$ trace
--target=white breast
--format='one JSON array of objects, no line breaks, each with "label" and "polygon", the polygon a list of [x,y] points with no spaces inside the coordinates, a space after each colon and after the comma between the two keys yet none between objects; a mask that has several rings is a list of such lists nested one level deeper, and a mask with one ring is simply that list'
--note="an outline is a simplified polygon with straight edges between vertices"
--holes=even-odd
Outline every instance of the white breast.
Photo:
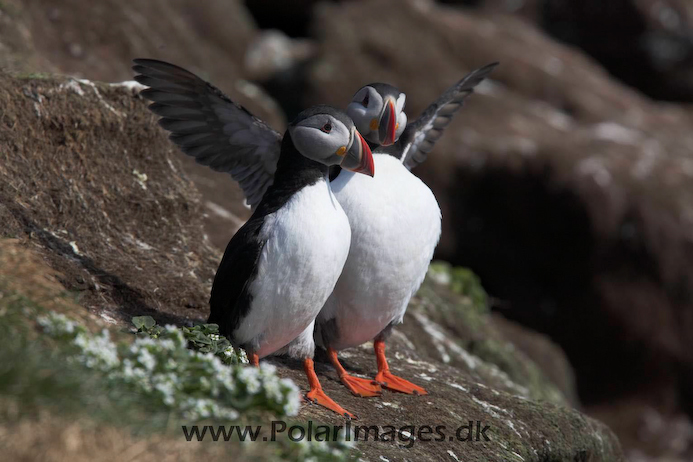
[{"label": "white breast", "polygon": [[258,272],[250,287],[253,297],[249,313],[241,322],[233,336],[241,343],[248,343],[253,346],[260,357],[273,353],[287,344],[296,337],[313,321],[335,286],[347,257],[350,244],[350,227],[344,211],[332,193],[327,182],[322,180],[314,185],[306,187],[297,193],[278,211],[267,217],[260,233],[262,238],[266,240],[258,265]]},{"label": "white breast", "polygon": [[441,233],[441,214],[437,201],[428,187],[391,155],[374,154],[375,174],[373,178],[344,171],[332,183],[332,189],[348,217],[352,232],[352,241],[348,259],[335,289],[318,318],[318,323],[332,319],[336,319],[339,336],[332,345],[336,350],[358,345],[372,339],[391,322],[400,322],[410,299],[422,282]]}]

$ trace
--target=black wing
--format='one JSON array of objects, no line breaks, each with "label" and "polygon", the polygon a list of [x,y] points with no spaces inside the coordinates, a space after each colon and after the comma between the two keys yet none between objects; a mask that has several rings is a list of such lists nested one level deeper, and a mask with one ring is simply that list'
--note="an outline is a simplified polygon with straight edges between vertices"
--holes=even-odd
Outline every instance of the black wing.
[{"label": "black wing", "polygon": [[135,59],[133,69],[137,74],[134,79],[149,88],[141,92],[142,96],[154,102],[148,108],[161,117],[159,124],[171,133],[170,138],[184,153],[195,158],[197,162],[218,171],[227,172],[239,183],[244,192],[248,204],[254,208],[272,183],[280,152],[282,136],[241,106],[235,103],[215,87],[186,70],[165,62],[147,59]]},{"label": "black wing", "polygon": [[418,119],[406,127],[402,135],[392,149],[385,148],[385,151],[398,157],[409,170],[415,167],[424,161],[443,131],[451,121],[456,112],[463,104],[465,98],[473,93],[475,87],[488,76],[499,63],[492,63],[470,73],[443,93],[439,99],[428,107]]},{"label": "black wing", "polygon": [[257,272],[258,262],[265,244],[258,236],[263,223],[262,219],[251,218],[246,224],[239,229],[228,244],[214,279],[210,300],[210,314],[208,322],[218,324],[220,328],[220,333],[228,337],[233,342],[232,333],[238,326],[241,319],[248,313],[252,299],[249,288]]}]

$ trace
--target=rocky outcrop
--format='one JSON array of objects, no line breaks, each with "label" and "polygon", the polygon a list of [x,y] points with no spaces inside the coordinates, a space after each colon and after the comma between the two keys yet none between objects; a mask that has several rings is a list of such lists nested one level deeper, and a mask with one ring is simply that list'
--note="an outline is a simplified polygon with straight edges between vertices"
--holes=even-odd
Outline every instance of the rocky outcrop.
[{"label": "rocky outcrop", "polygon": [[[284,130],[285,119],[277,104],[259,88],[246,80],[255,73],[245,71],[246,50],[261,37],[249,12],[236,0],[217,0],[201,2],[186,0],[141,2],[137,1],[121,1],[81,2],[77,0],[38,0],[32,1],[4,0],[0,6],[0,69],[12,70],[21,77],[41,76],[40,72],[54,72],[89,79],[113,82],[132,80],[132,58],[143,57],[167,60],[188,68],[211,80],[239,103],[247,106],[278,130]],[[228,181],[228,176],[197,165],[181,154],[184,169],[208,199],[203,202],[207,213],[204,218],[211,241],[222,247],[229,232],[234,232],[250,214],[241,204],[242,194],[235,184]]]},{"label": "rocky outcrop", "polygon": [[581,49],[602,64],[614,77],[656,99],[692,102],[693,98],[693,85],[690,80],[693,70],[693,4],[684,0],[614,0],[607,2],[596,0],[569,2],[558,0],[522,0],[510,2],[502,0],[448,0],[443,3],[471,6],[492,14],[513,14],[529,20],[555,39]]},{"label": "rocky outcrop", "polygon": [[[201,198],[184,174],[169,142],[146,109],[145,104],[130,87],[61,78],[21,79],[0,76],[0,102],[3,108],[0,141],[6,148],[0,154],[0,234],[38,252],[64,287],[79,294],[76,300],[95,315],[117,326],[125,325],[133,314],[150,314],[160,320],[183,323],[204,319],[209,286],[220,252],[209,244],[203,233]],[[530,358],[509,344],[486,309],[483,292],[474,278],[466,280],[438,265],[408,312],[405,328],[395,335],[390,347],[391,368],[428,388],[431,395],[420,397],[387,393],[380,399],[358,399],[349,394],[326,363],[317,368],[329,395],[360,416],[358,425],[406,427],[414,425],[412,438],[399,435],[394,443],[366,442],[358,444],[366,459],[444,460],[451,457],[467,460],[580,460],[607,461],[622,460],[618,441],[608,428],[571,408],[565,394]],[[429,435],[419,432],[419,426],[445,426],[446,439],[470,420],[490,427],[476,442],[447,441],[425,442]],[[366,347],[344,353],[345,364],[358,373],[372,375],[375,364]],[[320,408],[306,405],[299,416],[302,420],[312,419],[337,424],[344,421]],[[291,361],[276,359],[281,374],[305,386],[303,374]],[[469,430],[459,430],[463,439]]]}]

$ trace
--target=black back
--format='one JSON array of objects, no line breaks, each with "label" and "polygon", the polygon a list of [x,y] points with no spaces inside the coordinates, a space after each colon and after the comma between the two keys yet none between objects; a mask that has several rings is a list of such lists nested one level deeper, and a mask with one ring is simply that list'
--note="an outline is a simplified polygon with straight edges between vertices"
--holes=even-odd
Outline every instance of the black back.
[{"label": "black back", "polygon": [[210,314],[208,322],[219,324],[221,334],[226,336],[235,344],[232,334],[242,320],[248,313],[252,300],[249,288],[257,273],[257,264],[265,244],[259,235],[267,216],[282,208],[294,194],[304,188],[324,179],[328,172],[328,167],[305,157],[296,150],[288,130],[283,137],[281,151],[273,183],[267,191],[250,219],[241,227],[228,244],[214,279],[210,300]]}]

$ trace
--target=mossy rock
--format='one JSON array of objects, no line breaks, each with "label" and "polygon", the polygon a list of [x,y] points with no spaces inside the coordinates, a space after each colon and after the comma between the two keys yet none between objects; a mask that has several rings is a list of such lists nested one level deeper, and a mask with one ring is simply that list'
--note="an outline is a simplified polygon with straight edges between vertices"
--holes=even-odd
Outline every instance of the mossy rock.
[{"label": "mossy rock", "polygon": [[[515,390],[530,398],[562,404],[573,402],[575,394],[572,376],[561,382],[572,385],[564,392],[543,373],[540,367],[506,338],[496,325],[487,305],[487,297],[479,279],[470,269],[456,268],[444,262],[432,262],[427,278],[412,302],[407,316],[413,322],[417,322],[429,330],[438,329],[445,333],[446,338],[470,355],[464,359],[456,359],[450,354],[441,354],[445,347],[441,345],[432,345],[440,359],[461,366],[470,367],[478,374],[488,380],[493,380],[509,391]],[[565,361],[558,348],[554,346],[555,353]],[[422,342],[430,348],[430,341],[423,338]]]}]

